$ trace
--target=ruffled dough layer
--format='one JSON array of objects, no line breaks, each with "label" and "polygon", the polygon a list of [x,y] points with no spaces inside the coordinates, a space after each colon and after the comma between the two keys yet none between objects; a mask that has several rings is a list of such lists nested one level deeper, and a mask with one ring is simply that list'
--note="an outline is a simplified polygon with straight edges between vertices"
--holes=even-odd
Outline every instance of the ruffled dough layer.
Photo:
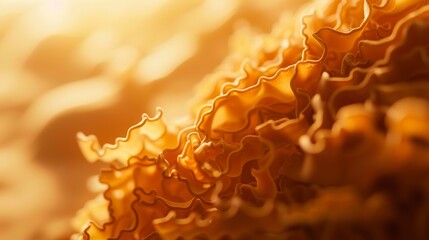
[{"label": "ruffled dough layer", "polygon": [[[194,124],[170,132],[161,115],[151,118],[145,115],[142,122],[130,129],[126,138],[117,140],[116,144],[100,147],[93,137],[79,136],[80,146],[88,160],[93,161],[98,159],[112,163],[112,168],[101,173],[100,181],[109,187],[98,200],[102,218],[92,211],[95,207],[85,207],[76,218],[76,224],[79,228],[84,220],[90,220],[75,237],[83,239],[425,239],[429,237],[428,182],[429,168],[429,6],[425,1],[332,1],[328,3],[314,2],[298,15],[279,22],[271,34],[252,36],[242,45],[244,37],[236,36],[232,42],[232,53],[215,73],[206,78],[200,85],[201,91],[194,105],[195,113]],[[239,34],[250,34],[246,29]]]}]

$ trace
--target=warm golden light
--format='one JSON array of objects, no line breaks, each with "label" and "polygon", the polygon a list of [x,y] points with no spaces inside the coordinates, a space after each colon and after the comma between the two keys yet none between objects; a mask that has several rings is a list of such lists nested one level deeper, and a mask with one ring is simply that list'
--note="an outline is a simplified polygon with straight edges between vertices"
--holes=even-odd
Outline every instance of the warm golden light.
[{"label": "warm golden light", "polygon": [[[0,4],[0,239],[5,240],[69,239],[73,232],[71,220],[78,209],[106,187],[95,180],[102,164],[90,165],[82,156],[75,137],[78,132],[93,133],[103,142],[114,142],[114,138],[126,133],[127,128],[140,120],[142,113],[156,114],[156,107],[161,106],[164,110],[164,118],[177,122],[187,122],[186,102],[193,93],[192,86],[215,68],[225,56],[229,37],[233,34],[237,22],[245,20],[258,27],[260,31],[267,31],[283,10],[286,4],[281,1],[272,0],[269,7],[261,8],[254,2],[189,0],[182,1],[98,0],[2,0]],[[86,219],[107,220],[109,216],[101,213],[102,205],[84,218],[81,225],[85,225]],[[145,145],[154,151],[158,146]],[[121,191],[116,191],[114,196],[122,196]],[[135,188],[131,182],[126,189]]]},{"label": "warm golden light", "polygon": [[429,159],[429,4],[422,0],[355,0],[316,0],[293,5],[289,1],[199,0],[173,1],[105,1],[39,0],[39,1],[0,2],[0,239],[269,239],[427,239],[429,235],[428,187]]}]

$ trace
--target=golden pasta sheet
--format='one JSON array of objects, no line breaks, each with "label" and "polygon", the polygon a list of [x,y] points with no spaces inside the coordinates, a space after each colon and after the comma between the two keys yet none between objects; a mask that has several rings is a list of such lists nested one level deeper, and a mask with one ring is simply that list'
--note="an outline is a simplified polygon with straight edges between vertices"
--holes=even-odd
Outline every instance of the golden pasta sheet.
[{"label": "golden pasta sheet", "polygon": [[112,162],[111,168],[102,172],[99,179],[108,188],[95,200],[100,203],[86,205],[75,218],[76,239],[427,239],[429,235],[429,124],[429,3],[420,0],[398,1],[357,0],[353,1],[314,1],[300,11],[279,21],[269,34],[257,35],[245,26],[233,37],[231,53],[217,70],[200,83],[193,107],[193,123],[174,131],[168,129],[172,125],[159,114],[154,117],[144,116],[140,123],[130,128],[126,138],[118,138],[115,144],[100,146],[93,136],[78,135],[81,149],[89,161],[99,160]]}]

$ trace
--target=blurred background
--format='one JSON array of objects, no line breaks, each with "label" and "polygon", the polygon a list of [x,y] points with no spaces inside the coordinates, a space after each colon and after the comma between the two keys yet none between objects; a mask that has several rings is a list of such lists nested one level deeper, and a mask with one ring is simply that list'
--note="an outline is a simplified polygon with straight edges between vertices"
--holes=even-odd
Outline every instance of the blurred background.
[{"label": "blurred background", "polygon": [[299,1],[268,0],[69,0],[0,0],[0,240],[68,239],[73,232],[69,224],[76,211],[95,195],[88,189],[88,182],[104,167],[101,163],[90,164],[80,155],[75,134],[80,131],[98,136],[100,143],[112,143],[116,137],[125,136],[128,128],[141,120],[142,113],[155,114],[157,106],[163,107],[167,120],[180,119],[188,114],[187,101],[192,98],[194,86],[219,65],[227,53],[230,36],[239,28],[250,25],[253,32],[268,32],[284,10],[296,10]]}]

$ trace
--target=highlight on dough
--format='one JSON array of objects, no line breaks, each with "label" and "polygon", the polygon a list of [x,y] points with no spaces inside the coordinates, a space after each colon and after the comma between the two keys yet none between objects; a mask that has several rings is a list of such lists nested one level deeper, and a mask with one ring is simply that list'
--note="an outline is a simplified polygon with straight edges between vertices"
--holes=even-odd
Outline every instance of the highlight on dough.
[{"label": "highlight on dough", "polygon": [[119,138],[112,144],[101,145],[95,136],[78,133],[80,150],[89,161],[103,161],[111,165],[100,173],[99,180],[106,187],[77,213],[74,222],[76,233],[73,239],[427,239],[429,235],[429,6],[426,1],[333,0],[311,2],[299,11],[281,18],[267,34],[244,36],[247,31],[240,32],[232,39],[230,52],[218,68],[198,84],[189,121],[177,122],[163,118],[164,111],[160,108],[155,115],[144,114],[141,121],[129,129],[125,137]]},{"label": "highlight on dough", "polygon": [[209,239],[232,240],[252,239],[295,240],[366,239],[383,240],[429,240],[429,5],[427,0],[155,0],[0,0],[0,240],[124,240],[135,239],[162,240]]}]

